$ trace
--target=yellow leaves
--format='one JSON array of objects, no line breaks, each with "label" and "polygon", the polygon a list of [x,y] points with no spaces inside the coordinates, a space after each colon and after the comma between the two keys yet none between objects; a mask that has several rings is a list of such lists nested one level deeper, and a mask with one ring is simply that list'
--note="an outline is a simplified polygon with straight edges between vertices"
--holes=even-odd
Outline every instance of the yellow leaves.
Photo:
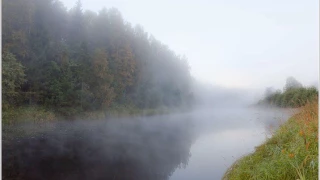
[{"label": "yellow leaves", "polygon": [[126,87],[133,85],[134,81],[134,73],[136,70],[136,62],[131,48],[128,43],[124,43],[121,47],[118,47],[118,49],[114,51],[111,55],[112,58],[115,63],[116,73],[115,77],[116,77],[118,84],[118,89],[119,91],[123,91]]},{"label": "yellow leaves", "polygon": [[93,69],[96,76],[102,79],[108,78],[109,76],[108,59],[108,55],[106,51],[102,49],[97,49],[95,52],[93,59]]},{"label": "yellow leaves", "polygon": [[102,106],[102,107],[106,108],[110,106],[111,102],[112,103],[115,96],[115,92],[111,86],[112,80],[113,82],[113,77],[109,70],[108,55],[105,49],[97,49],[94,54],[93,60],[92,62],[94,74],[96,77],[95,82],[96,80],[97,84],[95,88],[95,95],[101,100]]},{"label": "yellow leaves", "polygon": [[295,156],[294,153],[290,153],[288,156],[290,157],[288,158],[293,158]]},{"label": "yellow leaves", "polygon": [[299,133],[300,136],[304,136],[305,134],[303,130],[300,130]]}]

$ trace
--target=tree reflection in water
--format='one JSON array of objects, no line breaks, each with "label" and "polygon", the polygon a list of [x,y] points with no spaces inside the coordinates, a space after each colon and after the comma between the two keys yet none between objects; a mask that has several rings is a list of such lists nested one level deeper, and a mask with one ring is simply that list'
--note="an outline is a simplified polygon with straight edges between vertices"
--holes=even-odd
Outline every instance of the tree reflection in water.
[{"label": "tree reflection in water", "polygon": [[147,179],[163,180],[169,178],[176,168],[187,165],[190,154],[190,149],[194,138],[189,121],[175,121],[163,120],[159,117],[152,119],[143,119],[117,120],[105,122],[100,121],[90,122],[62,122],[50,124],[50,126],[38,128],[32,126],[32,128],[21,127],[9,128],[12,132],[21,131],[23,135],[15,133],[11,134],[4,130],[3,145],[3,179],[22,179],[26,180],[51,179],[71,180],[76,179],[88,179],[92,180],[99,179],[129,179],[127,180],[136,179],[140,180]]}]

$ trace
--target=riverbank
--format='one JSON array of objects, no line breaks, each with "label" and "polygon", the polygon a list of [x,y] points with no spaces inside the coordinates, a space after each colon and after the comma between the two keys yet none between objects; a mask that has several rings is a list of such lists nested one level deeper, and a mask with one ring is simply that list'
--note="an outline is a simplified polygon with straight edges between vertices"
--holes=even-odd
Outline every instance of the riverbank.
[{"label": "riverbank", "polygon": [[167,114],[182,111],[182,109],[178,108],[172,108],[170,109],[165,107],[154,109],[140,109],[130,106],[121,106],[113,107],[107,110],[86,111],[82,112],[74,113],[68,115],[46,108],[42,106],[24,106],[20,107],[3,110],[2,112],[2,125],[9,125],[21,123],[39,123],[56,121],[63,120],[99,120],[106,119],[112,117],[127,117],[146,116]]},{"label": "riverbank", "polygon": [[238,180],[249,179],[276,179],[298,179],[302,180],[311,179],[318,179],[318,102],[314,101],[301,108],[299,113],[293,116],[285,123],[276,130],[271,138],[266,140],[266,142],[255,148],[255,152],[244,157],[238,160],[228,169],[223,178],[223,179]]}]

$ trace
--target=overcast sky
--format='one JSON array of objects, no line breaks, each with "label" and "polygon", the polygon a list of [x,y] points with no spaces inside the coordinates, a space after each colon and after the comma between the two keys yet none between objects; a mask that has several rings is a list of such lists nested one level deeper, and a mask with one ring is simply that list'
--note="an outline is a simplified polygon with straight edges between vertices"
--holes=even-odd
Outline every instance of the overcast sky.
[{"label": "overcast sky", "polygon": [[[145,31],[153,35],[162,42],[166,44],[178,54],[185,54],[188,58],[192,74],[198,80],[220,86],[245,89],[249,88],[258,89],[263,89],[268,86],[282,89],[288,76],[293,76],[305,85],[314,85],[318,82],[319,50],[319,0],[313,0],[240,0],[159,0],[155,1],[151,0],[82,0],[83,9],[98,11],[103,7],[110,8],[115,6],[122,14],[124,19],[134,25],[139,24],[143,26]],[[73,7],[77,0],[60,0],[69,8]]]}]

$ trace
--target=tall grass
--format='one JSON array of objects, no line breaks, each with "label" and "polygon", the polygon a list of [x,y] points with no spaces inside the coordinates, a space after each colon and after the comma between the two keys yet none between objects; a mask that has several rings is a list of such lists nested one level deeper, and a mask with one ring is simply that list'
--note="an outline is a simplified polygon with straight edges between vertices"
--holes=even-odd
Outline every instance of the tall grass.
[{"label": "tall grass", "polygon": [[114,106],[104,110],[88,111],[80,111],[76,113],[68,111],[68,109],[65,110],[67,113],[43,107],[44,106],[31,106],[11,107],[3,108],[2,115],[2,125],[12,125],[21,123],[25,122],[32,123],[37,123],[50,122],[58,120],[97,120],[106,119],[110,117],[123,117],[146,116],[159,115],[172,113],[182,111],[176,108],[170,109],[163,107],[155,109],[140,109],[133,106],[127,105],[121,105],[123,106],[117,105],[119,106]]},{"label": "tall grass", "polygon": [[28,106],[24,107],[13,107],[5,109],[3,109],[2,114],[2,124],[9,125],[26,122],[33,122],[37,123],[48,122],[56,120],[57,118],[56,114],[52,111],[48,110],[43,107],[35,106]]},{"label": "tall grass", "polygon": [[318,179],[318,102],[315,100],[301,108],[300,112],[292,117],[277,130],[274,132],[273,136],[260,146],[256,147],[255,152],[242,158],[237,161],[228,169],[223,178],[223,179],[238,180],[284,180],[288,179],[297,180],[314,180]]}]

